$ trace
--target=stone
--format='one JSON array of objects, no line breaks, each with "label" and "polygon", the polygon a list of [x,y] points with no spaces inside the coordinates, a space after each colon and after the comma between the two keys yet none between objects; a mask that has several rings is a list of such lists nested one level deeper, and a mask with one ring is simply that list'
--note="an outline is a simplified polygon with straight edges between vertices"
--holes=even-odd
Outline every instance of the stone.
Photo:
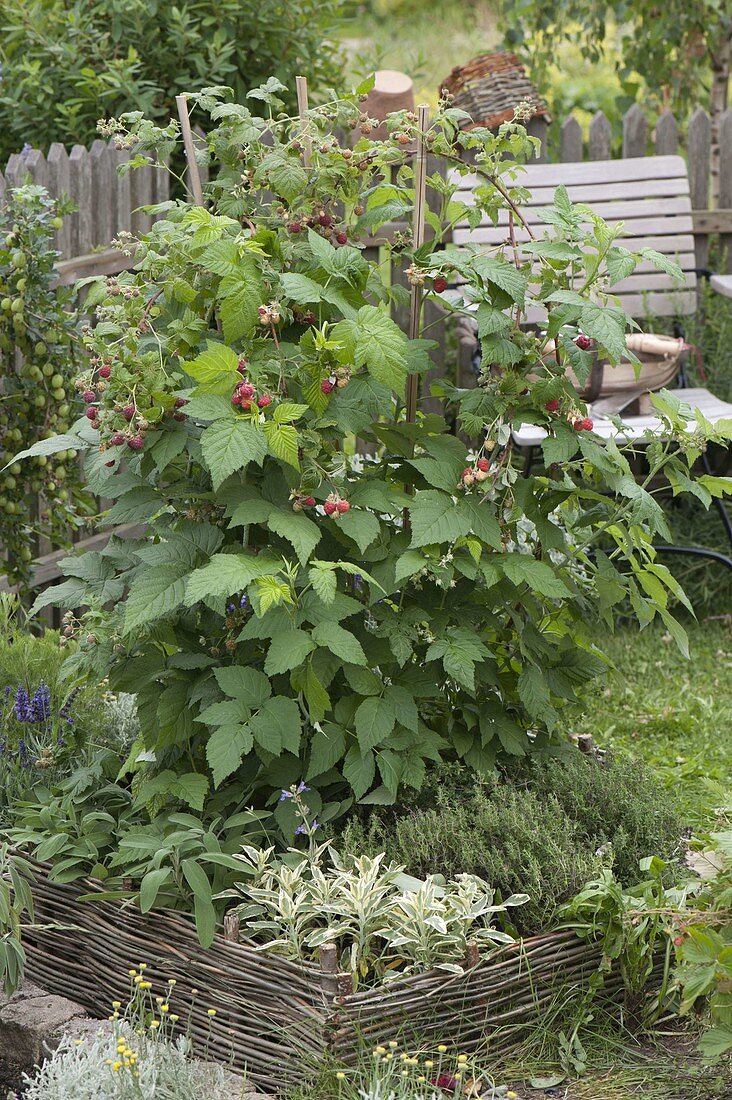
[{"label": "stone", "polygon": [[83,1007],[63,997],[49,994],[27,983],[0,1006],[0,1059],[17,1064],[29,1069],[41,1061],[47,1049],[55,1049],[70,1022],[86,1015]]}]

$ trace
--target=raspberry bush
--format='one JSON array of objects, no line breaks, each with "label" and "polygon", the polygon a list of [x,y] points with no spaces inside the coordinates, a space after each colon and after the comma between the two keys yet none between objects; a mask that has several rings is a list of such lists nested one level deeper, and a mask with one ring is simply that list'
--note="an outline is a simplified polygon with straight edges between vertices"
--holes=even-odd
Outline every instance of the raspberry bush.
[{"label": "raspberry bush", "polygon": [[[416,116],[394,115],[385,142],[372,141],[372,123],[351,100],[311,110],[307,129],[281,112],[275,80],[252,94],[270,105],[270,119],[260,120],[218,88],[191,98],[207,113],[212,182],[206,209],[175,202],[137,248],[137,270],[91,289],[96,323],[85,332],[91,359],[79,383],[88,407],[73,436],[93,491],[113,500],[107,524],[143,523],[146,534],[67,561],[65,582],[36,601],[89,610],[66,626],[81,642],[75,661],[139,696],[142,735],[125,766],[155,794],[221,813],[243,805],[271,806],[288,841],[294,832],[293,800],[279,795],[305,780],[309,812],[321,823],[360,803],[392,803],[404,787],[420,788],[428,761],[460,758],[484,773],[502,756],[540,752],[562,737],[562,710],[606,664],[588,634],[594,619],[612,623],[613,608],[627,598],[643,624],[659,615],[682,646],[683,633],[668,609],[669,594],[683,595],[652,549],[653,536],[669,536],[650,484],[662,469],[677,491],[689,488],[707,501],[727,487],[723,479],[690,480],[689,465],[713,435],[704,423],[685,435],[686,414],[667,393],[653,398],[670,438],[649,444],[649,477],[639,485],[623,450],[599,443],[567,372],[585,379],[595,350],[617,361],[629,321],[604,293],[609,282],[631,272],[641,257],[624,250],[615,231],[559,190],[541,236],[519,250],[443,247],[451,223],[509,209],[511,225],[521,222],[520,172],[505,173],[535,149],[520,123],[460,132],[458,112],[443,102],[426,137],[434,156],[459,174],[478,171],[472,207],[455,201],[456,181],[436,171],[429,179],[431,240],[414,250],[407,228],[381,235],[384,223],[410,218],[415,189],[410,155]],[[447,412],[404,415],[407,378],[431,369],[429,336],[410,341],[390,317],[388,305],[404,292],[389,282],[388,251],[425,297],[458,285],[447,313],[466,313],[472,300],[482,343],[484,367],[476,389],[460,390],[446,379],[433,386]],[[512,427],[527,421],[547,427],[543,471],[524,479],[511,440]],[[132,114],[122,138],[166,158],[180,139],[175,122],[163,129]],[[547,306],[547,323],[531,330],[521,323],[534,302]],[[368,262],[360,247],[368,236],[383,237],[382,262]],[[175,785],[181,773],[199,775],[194,799]],[[65,439],[31,448],[30,455],[70,446]],[[351,149],[333,135],[361,129]],[[370,443],[372,454],[360,457],[355,440]],[[477,170],[462,163],[467,150],[477,156]],[[301,156],[311,138],[311,166]]]}]

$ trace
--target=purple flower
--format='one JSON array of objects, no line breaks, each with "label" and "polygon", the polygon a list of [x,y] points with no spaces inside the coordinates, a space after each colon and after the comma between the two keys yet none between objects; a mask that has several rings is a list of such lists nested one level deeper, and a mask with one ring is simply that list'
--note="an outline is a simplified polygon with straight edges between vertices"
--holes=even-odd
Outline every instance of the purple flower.
[{"label": "purple flower", "polygon": [[50,690],[43,680],[41,681],[30,701],[30,705],[33,716],[33,721],[40,722],[48,720],[51,714],[51,695]]},{"label": "purple flower", "polygon": [[30,722],[34,721],[34,716],[28,692],[24,685],[19,685],[15,694],[14,709],[16,718],[21,722]]},{"label": "purple flower", "polygon": [[229,603],[227,606],[227,610],[230,614],[236,610],[236,605],[233,603]]},{"label": "purple flower", "polygon": [[30,760],[30,756],[27,745],[23,739],[20,739],[18,746],[18,755],[22,769],[28,767]]},{"label": "purple flower", "polygon": [[3,702],[7,704],[7,702],[12,690],[10,685],[6,685],[3,692]]},{"label": "purple flower", "polygon": [[282,789],[279,799],[279,802],[282,802],[293,797],[292,792],[284,789]]},{"label": "purple flower", "polygon": [[299,794],[310,791],[310,788],[303,782],[305,781],[300,781],[297,788],[297,793]]},{"label": "purple flower", "polygon": [[297,826],[295,831],[295,835],[301,835],[307,832],[307,827],[305,823],[301,823],[301,824]]},{"label": "purple flower", "polygon": [[21,157],[25,158],[33,148],[32,144],[25,142],[22,148],[20,153]]},{"label": "purple flower", "polygon": [[246,608],[248,605],[248,598],[246,595],[242,595],[242,596],[239,603],[240,608]]}]

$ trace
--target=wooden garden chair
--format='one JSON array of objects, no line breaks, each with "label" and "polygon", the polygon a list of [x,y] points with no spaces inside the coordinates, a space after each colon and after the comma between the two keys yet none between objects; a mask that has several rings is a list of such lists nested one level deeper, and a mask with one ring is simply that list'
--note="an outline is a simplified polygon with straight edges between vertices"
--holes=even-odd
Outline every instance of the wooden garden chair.
[{"label": "wooden garden chair", "polygon": [[[515,182],[531,191],[530,201],[522,206],[522,215],[540,237],[545,229],[537,213],[552,204],[555,188],[564,184],[572,201],[586,203],[610,225],[623,221],[626,235],[618,242],[631,251],[649,247],[669,256],[681,267],[685,277],[683,285],[644,260],[631,276],[618,282],[611,290],[630,317],[674,317],[676,334],[683,338],[682,319],[697,310],[697,279],[689,182],[685,161],[679,156],[655,156],[604,161],[528,165]],[[622,416],[624,427],[622,431],[593,406],[594,433],[601,438],[614,438],[619,442],[640,441],[648,430],[660,435],[663,422],[650,411]],[[684,359],[680,356],[676,387],[670,391],[693,408],[698,408],[710,423],[732,418],[732,405],[719,399],[706,388],[688,387]],[[460,225],[453,231],[453,244],[497,246],[507,241],[508,217],[504,212],[496,226],[486,221],[474,229]],[[475,326],[461,327],[458,355],[459,377],[463,385],[480,362]],[[536,425],[526,424],[513,433],[514,445],[524,450],[528,474],[546,432]],[[665,550],[708,557],[732,567],[732,558],[700,547],[658,547]],[[732,299],[732,276],[711,276],[711,287],[716,291]],[[732,521],[721,499],[714,501],[732,547]],[[470,203],[469,191],[475,180],[465,176],[456,199]],[[526,231],[516,226],[518,246],[527,239]],[[526,319],[528,324],[539,322],[543,317],[530,311]],[[712,473],[707,454],[701,456],[706,473]]]}]

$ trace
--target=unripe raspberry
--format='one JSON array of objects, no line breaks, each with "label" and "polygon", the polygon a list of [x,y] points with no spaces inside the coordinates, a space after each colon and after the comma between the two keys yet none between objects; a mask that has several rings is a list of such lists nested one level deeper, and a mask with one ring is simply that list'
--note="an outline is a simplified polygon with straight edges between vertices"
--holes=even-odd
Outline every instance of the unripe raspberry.
[{"label": "unripe raspberry", "polygon": [[439,275],[434,278],[433,283],[433,288],[436,293],[440,294],[444,292],[447,288],[448,284],[447,280],[443,275]]},{"label": "unripe raspberry", "polygon": [[350,509],[350,503],[345,500],[339,500],[337,503],[337,509],[340,514],[346,514]]},{"label": "unripe raspberry", "polygon": [[316,506],[316,499],[312,496],[308,496],[302,499],[302,504],[308,507],[312,507]]},{"label": "unripe raspberry", "polygon": [[248,365],[248,360],[244,357],[240,357],[238,361],[237,367],[237,371],[243,375],[246,373]]},{"label": "unripe raspberry", "polygon": [[545,407],[548,412],[556,412],[559,408],[559,404],[560,404],[558,399],[553,399],[545,403]]},{"label": "unripe raspberry", "polygon": [[335,234],[335,238],[336,242],[340,245],[345,245],[348,241],[348,237],[346,232],[342,231]]},{"label": "unripe raspberry", "polygon": [[110,444],[117,446],[124,444],[125,440],[125,436],[120,432],[115,432],[110,439]]},{"label": "unripe raspberry", "polygon": [[483,482],[488,479],[490,475],[487,470],[477,469],[474,475],[476,482]]},{"label": "unripe raspberry", "polygon": [[466,468],[463,472],[461,476],[461,480],[464,485],[468,487],[473,485],[475,478],[472,468]]},{"label": "unripe raspberry", "polygon": [[297,500],[295,500],[292,505],[292,510],[295,512],[302,512],[302,503]]},{"label": "unripe raspberry", "polygon": [[676,936],[673,941],[674,945],[678,947],[682,946],[684,942],[684,937],[682,936]]},{"label": "unripe raspberry", "polygon": [[252,406],[251,401],[242,399],[241,398],[240,403],[241,410],[246,412],[251,410]]},{"label": "unripe raspberry", "polygon": [[579,334],[575,340],[575,344],[579,349],[584,351],[589,349],[592,345],[592,340],[588,336],[584,334]]},{"label": "unripe raspberry", "polygon": [[88,390],[83,393],[82,398],[86,404],[90,404],[96,401],[97,395],[94,390]]},{"label": "unripe raspberry", "polygon": [[330,394],[334,389],[336,384],[334,380],[329,378],[322,380],[320,388],[322,393],[326,394]]},{"label": "unripe raspberry", "polygon": [[489,469],[489,464],[488,460],[484,458],[479,458],[476,464],[478,470],[486,473]]},{"label": "unripe raspberry", "polygon": [[326,501],[323,506],[325,511],[326,515],[331,516],[337,511],[337,504],[333,501]]},{"label": "unripe raspberry", "polygon": [[341,389],[346,387],[349,382],[349,377],[339,377],[336,381],[336,387]]},{"label": "unripe raspberry", "polygon": [[181,408],[187,404],[187,400],[182,397],[176,397],[174,403],[175,408],[177,409]]},{"label": "unripe raspberry", "polygon": [[111,366],[105,365],[99,369],[98,373],[100,378],[107,379],[111,376]]},{"label": "unripe raspberry", "polygon": [[142,435],[138,434],[128,439],[127,444],[130,449],[137,451],[143,449],[144,445],[144,439]]},{"label": "unripe raspberry", "polygon": [[135,407],[132,405],[126,405],[122,410],[123,416],[127,421],[131,421],[135,414]]},{"label": "unripe raspberry", "polygon": [[268,407],[272,402],[272,397],[268,394],[263,394],[257,402],[258,407],[261,409]]}]

